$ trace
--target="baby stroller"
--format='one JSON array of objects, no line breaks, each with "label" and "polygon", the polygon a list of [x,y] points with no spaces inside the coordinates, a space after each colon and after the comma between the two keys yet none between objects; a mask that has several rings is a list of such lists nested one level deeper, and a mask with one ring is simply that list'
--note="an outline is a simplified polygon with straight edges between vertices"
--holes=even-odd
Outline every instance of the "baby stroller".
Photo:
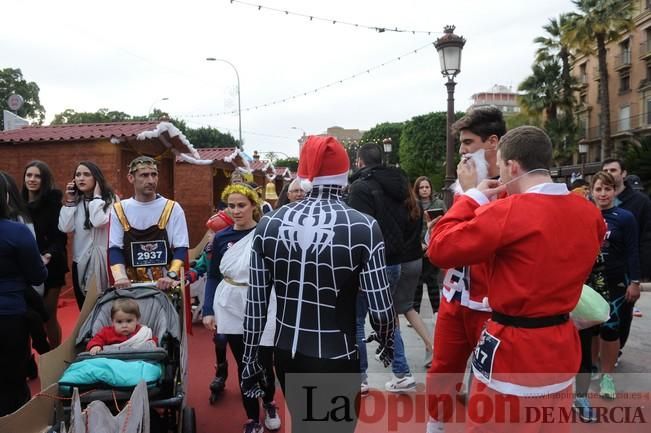
[{"label": "baby stroller", "polygon": [[[76,356],[70,365],[90,360],[91,363],[101,358],[124,361],[130,364],[144,364],[160,372],[158,379],[147,382],[147,389],[151,420],[151,433],[194,433],[196,429],[194,409],[186,406],[186,393],[183,385],[187,382],[187,344],[184,326],[184,313],[183,298],[180,291],[166,293],[157,289],[154,284],[135,284],[132,288],[109,290],[98,298],[92,310],[80,326],[75,342]],[[151,328],[153,336],[157,337],[158,347],[147,349],[132,349],[112,351],[103,351],[94,356],[85,351],[86,344],[101,328],[111,324],[110,312],[113,300],[124,297],[134,299],[139,305],[141,314],[140,323]],[[123,408],[133,392],[134,386],[117,386],[112,379],[119,376],[121,372],[111,374],[106,372],[97,371],[93,368],[89,370],[89,383],[69,382],[69,375],[64,374],[59,380],[59,397],[71,398],[74,387],[78,389],[82,406],[96,400],[101,400],[116,412]],[[57,405],[55,426],[70,417],[70,408],[67,399]]]}]

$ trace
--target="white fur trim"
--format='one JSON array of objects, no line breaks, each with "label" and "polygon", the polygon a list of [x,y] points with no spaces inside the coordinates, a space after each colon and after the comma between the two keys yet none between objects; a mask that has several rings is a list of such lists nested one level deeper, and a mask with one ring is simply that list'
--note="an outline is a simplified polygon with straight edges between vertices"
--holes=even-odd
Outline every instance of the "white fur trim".
[{"label": "white fur trim", "polygon": [[306,179],[304,179],[296,178],[299,179],[300,188],[304,191],[307,192],[311,191],[313,186],[312,182]]}]

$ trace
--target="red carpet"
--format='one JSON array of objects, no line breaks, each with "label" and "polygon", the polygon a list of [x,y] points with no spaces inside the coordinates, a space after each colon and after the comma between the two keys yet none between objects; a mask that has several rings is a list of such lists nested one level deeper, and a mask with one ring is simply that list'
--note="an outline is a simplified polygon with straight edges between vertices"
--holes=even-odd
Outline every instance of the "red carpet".
[{"label": "red carpet", "polygon": [[[241,401],[237,379],[236,365],[229,351],[229,376],[226,389],[221,399],[213,405],[209,404],[209,384],[214,376],[215,356],[211,333],[197,323],[193,328],[194,335],[189,336],[189,381],[187,388],[189,406],[195,407],[198,433],[241,433],[246,417]],[[406,395],[391,395],[373,389],[369,396],[363,399],[361,414],[356,433],[400,432],[407,433],[424,433],[426,416],[421,393]],[[64,339],[70,334],[77,320],[78,312],[74,297],[69,290],[62,295],[59,305],[59,318],[63,331]],[[601,433],[613,431],[609,424],[589,424],[577,423],[572,425],[572,432]],[[291,432],[285,409],[282,393],[278,386],[276,393],[276,398],[283,425],[279,432]],[[446,425],[446,433],[455,433],[465,431],[462,423]],[[647,431],[643,425],[635,424],[626,426],[628,433]],[[39,390],[38,379],[29,383],[33,394]],[[618,404],[597,399],[592,404],[611,406]],[[645,411],[645,416],[649,416],[648,407]]]}]

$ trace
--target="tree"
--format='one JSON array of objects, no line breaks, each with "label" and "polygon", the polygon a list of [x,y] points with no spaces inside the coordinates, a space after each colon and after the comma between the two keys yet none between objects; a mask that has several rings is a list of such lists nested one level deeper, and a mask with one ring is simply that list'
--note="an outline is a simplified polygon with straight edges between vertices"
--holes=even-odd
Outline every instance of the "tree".
[{"label": "tree", "polygon": [[631,146],[625,154],[625,163],[628,174],[634,174],[639,176],[646,192],[651,193],[651,137],[645,137],[640,140],[640,146]]},{"label": "tree", "polygon": [[290,158],[278,159],[274,162],[274,166],[281,167],[286,167],[292,172],[296,172],[298,167],[299,159],[295,157],[288,157]]},{"label": "tree", "polygon": [[[554,151],[553,157],[556,164],[562,165],[570,162],[575,149],[577,130],[573,114],[573,98],[569,99],[564,98],[565,92],[563,88],[562,69],[559,59],[553,58],[532,65],[532,74],[519,85],[518,90],[523,92],[518,98],[518,102],[523,110],[518,119],[506,120],[510,128],[517,126],[516,122],[524,119],[531,120],[525,124],[541,125],[546,130],[552,142]],[[570,89],[574,89],[574,80],[570,79]]]},{"label": "tree", "polygon": [[119,111],[110,111],[106,108],[101,108],[95,112],[77,112],[73,109],[66,109],[64,112],[56,114],[51,124],[75,124],[98,123],[105,123],[131,121],[134,120],[132,116],[126,113]]},{"label": "tree", "polygon": [[620,152],[619,147],[613,151],[611,136],[611,130],[610,101],[609,97],[607,64],[606,57],[607,53],[606,48],[607,43],[618,38],[622,32],[629,30],[633,27],[632,13],[633,3],[629,0],[573,0],[580,13],[569,13],[564,32],[564,38],[566,42],[581,52],[589,54],[594,53],[595,43],[596,47],[599,69],[600,117],[601,151],[601,160],[613,156],[617,156]]},{"label": "tree", "polygon": [[535,38],[534,40],[539,46],[536,52],[536,62],[540,63],[560,61],[561,69],[560,77],[562,91],[561,106],[566,109],[571,113],[574,107],[574,81],[571,75],[571,66],[570,62],[572,58],[571,48],[564,36],[568,25],[569,19],[568,14],[560,14],[558,19],[554,18],[549,19],[549,23],[542,27],[548,35]]},{"label": "tree", "polygon": [[193,145],[198,148],[213,148],[236,147],[237,143],[236,139],[229,133],[224,134],[215,128],[209,127],[201,127],[196,129],[192,128],[187,128],[184,134]]},{"label": "tree", "polygon": [[[404,124],[400,140],[400,164],[412,181],[423,175],[430,177],[434,188],[440,191],[443,184],[446,146],[447,112],[435,112],[428,114],[414,117]],[[457,118],[461,117],[462,113],[458,113]]]},{"label": "tree", "polygon": [[[10,110],[7,101],[10,95],[17,94],[21,96],[24,100],[23,106],[18,110],[16,114],[21,117],[32,120],[41,125],[45,116],[45,108],[41,105],[39,94],[40,90],[38,85],[34,82],[29,82],[24,79],[20,69],[8,68],[0,69],[0,108],[4,110]],[[3,119],[0,118],[2,129],[4,129]]]}]

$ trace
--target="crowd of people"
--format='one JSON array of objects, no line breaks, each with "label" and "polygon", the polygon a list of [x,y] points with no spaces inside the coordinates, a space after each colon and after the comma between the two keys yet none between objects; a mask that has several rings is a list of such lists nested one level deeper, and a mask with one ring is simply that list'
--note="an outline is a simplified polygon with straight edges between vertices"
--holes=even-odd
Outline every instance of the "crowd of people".
[{"label": "crowd of people", "polygon": [[[385,165],[380,147],[369,143],[359,149],[353,174],[345,148],[333,137],[309,137],[302,147],[296,179],[286,185],[272,210],[257,188],[240,175],[221,194],[224,209],[206,223],[215,233],[202,255],[187,267],[189,240],[184,211],[178,203],[157,193],[158,168],[156,159],[141,155],[129,163],[127,177],[134,196],[120,200],[93,161],[79,161],[63,192],[56,188],[51,169],[41,160],[26,165],[21,190],[9,174],[0,171],[0,225],[0,346],[3,350],[0,416],[13,412],[30,398],[26,378],[36,376],[32,347],[42,354],[62,343],[56,305],[69,269],[76,300],[81,310],[88,289],[128,288],[138,282],[152,282],[163,291],[177,288],[184,265],[187,285],[206,275],[202,323],[214,336],[216,375],[209,384],[216,402],[228,378],[227,349],[236,361],[246,433],[280,429],[282,421],[275,401],[277,380],[290,410],[293,432],[331,431],[332,424],[313,421],[305,413],[305,395],[298,391],[317,382],[324,402],[336,395],[350,396],[352,416],[337,421],[337,431],[354,432],[360,402],[355,396],[369,393],[367,344],[374,342],[375,357],[393,373],[384,390],[394,393],[413,392],[417,384],[407,358],[398,316],[402,314],[423,342],[422,364],[427,370],[427,394],[433,396],[454,395],[470,359],[473,379],[468,393],[522,398],[525,405],[574,406],[584,421],[596,419],[586,394],[592,378],[600,375],[600,396],[616,399],[616,385],[612,374],[629,336],[635,301],[640,297],[640,281],[651,278],[651,200],[625,183],[627,172],[622,160],[608,159],[593,177],[568,187],[551,179],[552,145],[544,130],[523,126],[507,132],[502,113],[493,107],[472,110],[452,126],[461,146],[453,205],[448,208],[425,175],[411,183],[402,169]],[[103,345],[123,343],[142,331],[138,307],[123,302],[111,314],[113,322],[90,342],[87,350],[100,356]],[[584,282],[594,288],[611,306],[607,322],[578,332],[569,315],[578,302]],[[443,431],[447,415],[431,398],[426,432]],[[419,315],[424,292],[436,316],[435,329],[429,330]],[[469,425],[470,431],[492,431],[491,421]],[[67,233],[74,233],[68,268]],[[534,423],[526,431],[544,431],[547,426]],[[338,379],[318,382],[318,372]],[[576,375],[576,398],[570,397]]]}]

